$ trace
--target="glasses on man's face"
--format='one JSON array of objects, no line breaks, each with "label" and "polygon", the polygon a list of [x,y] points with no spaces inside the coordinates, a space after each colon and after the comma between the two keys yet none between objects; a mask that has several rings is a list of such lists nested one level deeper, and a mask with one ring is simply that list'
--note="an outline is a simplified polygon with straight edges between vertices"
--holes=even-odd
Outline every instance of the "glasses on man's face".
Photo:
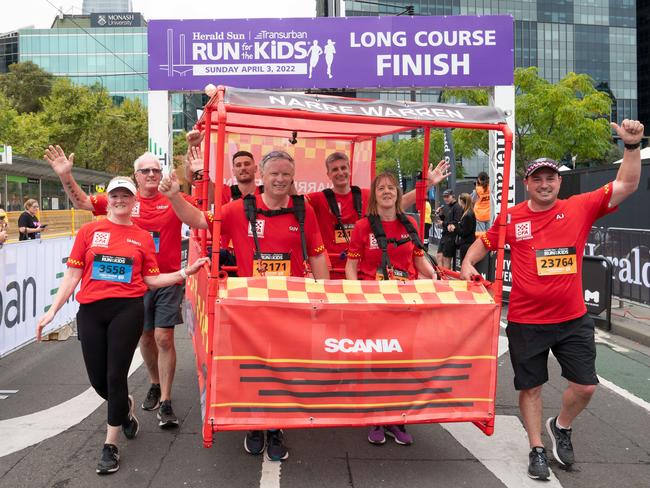
[{"label": "glasses on man's face", "polygon": [[151,174],[156,175],[161,175],[162,171],[161,169],[155,168],[144,168],[142,169],[138,169],[137,172],[138,173],[145,175]]}]

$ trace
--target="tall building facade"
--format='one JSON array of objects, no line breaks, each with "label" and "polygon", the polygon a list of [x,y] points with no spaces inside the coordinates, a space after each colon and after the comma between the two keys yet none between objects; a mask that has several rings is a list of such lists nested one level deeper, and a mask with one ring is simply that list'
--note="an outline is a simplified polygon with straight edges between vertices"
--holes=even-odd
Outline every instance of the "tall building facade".
[{"label": "tall building facade", "polygon": [[18,32],[12,32],[0,35],[0,73],[7,73],[9,65],[13,64],[18,62]]},{"label": "tall building facade", "polygon": [[[407,8],[412,5],[415,15],[513,15],[515,22],[515,67],[537,66],[541,76],[551,82],[557,82],[569,72],[589,74],[595,81],[598,88],[613,95],[612,120],[638,117],[637,72],[637,47],[636,0],[420,0],[360,1],[348,0],[345,4],[345,16],[356,16],[396,15],[407,13]],[[435,93],[424,92],[418,99],[436,98]],[[319,0],[319,13],[327,10],[324,5],[329,0]],[[403,98],[405,93],[394,95]]]},{"label": "tall building facade", "polygon": [[101,13],[107,13],[130,12],[132,11],[132,0],[84,0],[82,6],[82,14]]},{"label": "tall building facade", "polygon": [[19,61],[31,61],[56,76],[69,77],[75,84],[88,85],[99,84],[104,87],[118,104],[125,99],[140,99],[143,104],[147,103],[147,27],[113,27],[107,28],[89,27],[89,15],[57,17],[52,29],[23,29],[19,31]]}]

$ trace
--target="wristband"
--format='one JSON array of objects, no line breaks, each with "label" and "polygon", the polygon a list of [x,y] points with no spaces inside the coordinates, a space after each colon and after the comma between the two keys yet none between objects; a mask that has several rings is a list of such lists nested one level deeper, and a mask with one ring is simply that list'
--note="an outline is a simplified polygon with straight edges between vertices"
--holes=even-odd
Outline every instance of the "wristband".
[{"label": "wristband", "polygon": [[625,149],[630,150],[635,150],[639,148],[641,144],[642,143],[638,142],[634,144],[629,144],[625,143],[624,145]]},{"label": "wristband", "polygon": [[179,273],[182,279],[187,279],[187,275],[188,276],[185,270],[185,268],[181,268],[179,271]]}]

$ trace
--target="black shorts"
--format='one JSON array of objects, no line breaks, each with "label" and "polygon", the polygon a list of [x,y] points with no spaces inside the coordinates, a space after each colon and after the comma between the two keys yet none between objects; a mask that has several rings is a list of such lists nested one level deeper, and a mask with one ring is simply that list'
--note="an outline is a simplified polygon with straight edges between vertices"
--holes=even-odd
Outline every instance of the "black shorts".
[{"label": "black shorts", "polygon": [[145,314],[144,325],[144,330],[151,330],[155,327],[172,327],[183,322],[181,311],[181,304],[184,294],[184,285],[173,285],[170,286],[148,291],[144,297]]},{"label": "black shorts", "polygon": [[587,314],[576,319],[556,324],[524,324],[509,322],[506,331],[508,337],[511,362],[515,374],[514,379],[515,390],[523,390],[533,388],[541,385],[548,381],[548,372],[547,365],[549,350],[551,350],[561,366],[563,377],[572,382],[583,385],[594,385],[598,383],[595,367],[596,350],[594,336],[594,320]]},{"label": "black shorts", "polygon": [[455,234],[445,234],[441,236],[440,241],[438,245],[438,252],[442,254],[445,258],[451,258],[455,257],[456,251],[455,238]]}]

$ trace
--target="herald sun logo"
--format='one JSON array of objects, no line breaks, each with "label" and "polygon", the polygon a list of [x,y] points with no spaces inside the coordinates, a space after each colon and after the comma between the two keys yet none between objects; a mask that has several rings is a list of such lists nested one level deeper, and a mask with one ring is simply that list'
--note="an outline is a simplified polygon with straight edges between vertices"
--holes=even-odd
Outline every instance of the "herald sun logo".
[{"label": "herald sun logo", "polygon": [[354,353],[361,352],[365,353],[376,352],[384,353],[397,352],[403,352],[403,351],[398,339],[373,339],[327,338],[324,342],[326,352],[334,353],[338,352],[349,353]]}]

